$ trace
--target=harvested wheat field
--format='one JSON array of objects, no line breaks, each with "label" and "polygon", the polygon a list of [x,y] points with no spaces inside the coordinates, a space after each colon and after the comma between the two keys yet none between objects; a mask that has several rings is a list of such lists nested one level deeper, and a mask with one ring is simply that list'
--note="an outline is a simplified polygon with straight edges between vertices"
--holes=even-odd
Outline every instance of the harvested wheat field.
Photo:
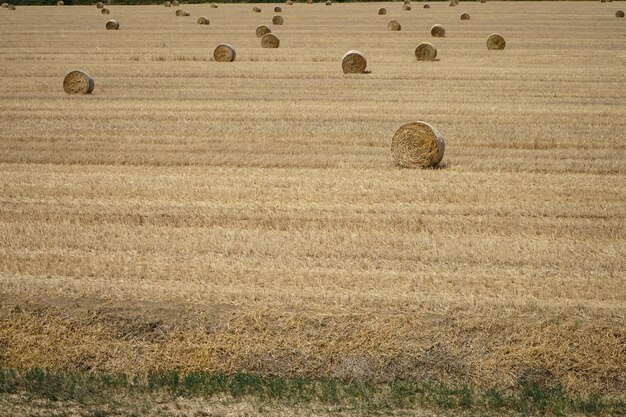
[{"label": "harvested wheat field", "polygon": [[[107,5],[121,30],[106,31],[106,17],[92,5],[0,8],[0,368],[126,374],[142,378],[154,371],[248,373],[264,377],[321,378],[382,384],[392,381],[433,381],[482,389],[508,390],[528,381],[580,396],[593,395],[626,402],[626,24],[614,15],[621,2],[495,2],[462,4],[472,20],[461,22],[458,10],[441,1],[403,11],[400,3],[298,3],[283,7],[279,49],[262,49],[254,30],[274,17],[270,4],[252,14],[252,4],[183,4],[192,19],[179,18],[161,3],[150,6]],[[396,166],[390,150],[392,135],[402,124],[426,121],[445,137],[445,156],[435,169],[409,169]],[[89,95],[68,95],[63,91],[64,76],[77,68],[91,75],[96,86]],[[364,52],[370,74],[344,74],[340,63],[344,52],[354,49]],[[237,49],[234,62],[215,62],[212,50],[223,42]],[[437,48],[437,61],[416,61],[415,48],[427,40]],[[484,43],[493,32],[506,38],[505,50],[488,50]],[[434,39],[429,32],[434,23],[445,27],[446,37]],[[401,20],[402,31],[387,31],[389,19]],[[201,15],[211,20],[209,26],[195,23]]]}]

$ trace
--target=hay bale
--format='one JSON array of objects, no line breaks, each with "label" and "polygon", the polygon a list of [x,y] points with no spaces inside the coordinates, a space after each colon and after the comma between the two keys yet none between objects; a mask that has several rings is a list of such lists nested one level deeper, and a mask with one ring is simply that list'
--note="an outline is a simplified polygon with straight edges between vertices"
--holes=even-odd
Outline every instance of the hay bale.
[{"label": "hay bale", "polygon": [[252,12],[257,12],[257,13],[261,12],[261,9],[260,8],[255,6],[252,10],[254,11]]},{"label": "hay bale", "polygon": [[404,4],[403,6],[403,10],[408,11],[412,10],[411,9],[411,6],[407,4]]},{"label": "hay bale", "polygon": [[425,9],[429,9],[430,7],[430,5],[428,4],[424,4],[423,8]]},{"label": "hay bale", "polygon": [[402,167],[413,168],[426,168],[435,167],[443,158],[445,147],[445,143],[442,135],[434,127],[427,123],[420,121],[405,123],[394,133],[391,144],[391,152],[396,164]]},{"label": "hay bale", "polygon": [[287,0],[286,3],[288,5],[293,5],[293,1],[291,0]]},{"label": "hay bale", "polygon": [[450,7],[453,7],[457,5],[454,1],[451,1],[449,4]]},{"label": "hay bale", "polygon": [[605,0],[601,0],[601,3],[605,3],[607,1]]},{"label": "hay bale", "polygon": [[261,39],[261,46],[264,48],[278,48],[280,44],[280,41],[277,36],[272,33],[266,33]]},{"label": "hay bale", "polygon": [[210,23],[209,19],[206,17],[199,17],[197,20],[197,24],[204,25],[209,25]]},{"label": "hay bale", "polygon": [[391,31],[399,31],[401,30],[401,26],[398,21],[394,20],[391,20],[388,24],[388,30]]},{"label": "hay bale", "polygon": [[170,1],[166,1],[164,4],[164,7],[168,8],[172,6],[171,2]]},{"label": "hay bale", "polygon": [[118,30],[120,25],[118,24],[120,23],[113,19],[106,22],[106,29],[109,30]]},{"label": "hay bale", "polygon": [[444,37],[445,35],[445,28],[442,26],[438,24],[431,26],[431,35],[434,37]]},{"label": "hay bale", "polygon": [[485,3],[488,1],[486,0],[480,0],[480,3]]},{"label": "hay bale", "polygon": [[218,8],[218,5],[214,3],[213,3],[209,6],[212,8]]},{"label": "hay bale", "polygon": [[284,20],[281,16],[277,15],[272,18],[272,24],[275,25],[283,25],[284,21]]},{"label": "hay bale", "polygon": [[79,70],[74,70],[66,75],[63,81],[63,88],[65,92],[69,95],[83,94],[90,94],[93,90],[95,85],[93,78],[83,71]]},{"label": "hay bale", "polygon": [[189,16],[191,15],[187,12],[181,9],[179,9],[175,11],[176,16]]},{"label": "hay bale", "polygon": [[15,5],[9,4],[8,7],[9,10],[16,10],[16,9]]},{"label": "hay bale", "polygon": [[327,6],[331,6],[332,4],[333,3],[329,0],[327,1],[326,1],[325,5]]},{"label": "hay bale", "polygon": [[177,7],[178,7],[180,3],[178,2],[180,1],[174,0],[172,2],[172,6]]},{"label": "hay bale", "polygon": [[100,9],[104,8],[104,3],[100,2],[99,1],[96,5],[97,8]]},{"label": "hay bale", "polygon": [[435,59],[437,55],[437,50],[433,44],[427,42],[423,42],[416,47],[415,54],[417,61],[430,61]]},{"label": "hay bale", "polygon": [[4,8],[8,8],[9,4],[7,3],[2,3],[1,7]]},{"label": "hay bale", "polygon": [[625,15],[624,11],[620,10],[619,10],[615,12],[615,16],[619,18],[624,18],[625,16]]},{"label": "hay bale", "polygon": [[110,14],[110,10],[106,8],[102,8],[104,9],[101,9],[101,14],[105,15],[109,15]]},{"label": "hay bale", "polygon": [[57,1],[56,5],[59,6],[64,6],[64,2],[62,1]]},{"label": "hay bale", "polygon": [[236,50],[231,45],[223,43],[217,46],[214,51],[214,58],[216,62],[234,62],[236,55]]},{"label": "hay bale", "polygon": [[256,35],[258,38],[262,38],[265,34],[271,33],[271,29],[268,27],[264,25],[260,25],[262,26],[257,27],[256,31]]},{"label": "hay bale", "polygon": [[386,8],[380,8],[378,11],[378,15],[386,15],[387,11]]},{"label": "hay bale", "polygon": [[282,8],[277,6],[274,8],[274,12],[276,13],[280,13],[282,12]]},{"label": "hay bale", "polygon": [[505,40],[500,34],[494,33],[489,36],[486,43],[487,47],[487,49],[492,50],[502,50],[504,49],[506,45],[506,41]]},{"label": "hay bale", "polygon": [[343,55],[341,65],[342,63],[342,69],[344,74],[362,74],[366,73],[367,61],[363,53],[359,51],[355,50],[349,50]]},{"label": "hay bale", "polygon": [[313,4],[313,0],[307,0],[307,4]]},{"label": "hay bale", "polygon": [[470,20],[470,15],[467,13],[462,13],[460,17],[461,20]]}]

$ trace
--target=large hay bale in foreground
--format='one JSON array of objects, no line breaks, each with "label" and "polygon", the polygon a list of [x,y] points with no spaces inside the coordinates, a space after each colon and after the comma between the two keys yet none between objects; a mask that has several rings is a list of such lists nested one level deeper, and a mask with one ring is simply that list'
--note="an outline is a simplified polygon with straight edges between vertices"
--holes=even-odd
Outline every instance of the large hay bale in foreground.
[{"label": "large hay bale in foreground", "polygon": [[426,168],[435,167],[443,158],[445,147],[445,143],[442,135],[434,127],[427,123],[420,121],[405,123],[395,133],[392,139],[391,146],[392,157],[399,166],[410,168]]},{"label": "large hay bale in foreground", "polygon": [[83,71],[79,70],[74,70],[66,75],[63,81],[63,88],[65,92],[69,95],[83,94],[90,94],[93,90],[95,85],[92,77]]},{"label": "large hay bale in foreground", "polygon": [[204,25],[209,25],[210,23],[209,19],[206,17],[199,17],[197,20],[197,24]]},{"label": "large hay bale in foreground", "polygon": [[433,44],[426,42],[422,42],[424,43],[419,44],[415,51],[415,56],[418,61],[427,61],[434,60],[437,55],[437,50]]},{"label": "large hay bale in foreground", "polygon": [[378,15],[386,15],[387,11],[386,8],[380,8],[378,11]]},{"label": "large hay bale in foreground", "polygon": [[106,22],[106,29],[109,30],[118,30],[120,26],[118,21],[117,21],[113,19]]},{"label": "large hay bale in foreground", "polygon": [[361,74],[366,73],[367,61],[363,53],[359,51],[355,50],[349,50],[343,55],[342,60],[342,69],[344,74]]},{"label": "large hay bale in foreground", "polygon": [[253,7],[252,11],[258,13],[262,12],[260,11],[262,10],[258,7],[257,6]]},{"label": "large hay bale in foreground", "polygon": [[430,4],[424,4],[423,8],[425,9],[429,9],[430,8]]},{"label": "large hay bale in foreground", "polygon": [[278,48],[280,44],[280,41],[278,37],[272,33],[266,33],[261,39],[261,46],[264,48]]},{"label": "large hay bale in foreground", "polygon": [[277,15],[272,18],[272,24],[275,25],[283,25],[284,21],[284,20],[281,16]]},{"label": "large hay bale in foreground", "polygon": [[466,20],[470,20],[470,14],[468,13],[462,13],[460,17],[460,18],[462,21]]},{"label": "large hay bale in foreground", "polygon": [[164,7],[168,8],[172,6],[171,2],[170,1],[166,1],[165,3],[164,1]]},{"label": "large hay bale in foreground", "polygon": [[282,8],[277,6],[274,8],[274,12],[276,13],[280,13],[282,12]]},{"label": "large hay bale in foreground", "polygon": [[615,12],[615,16],[619,18],[624,18],[625,16],[625,12],[621,10],[619,10]]},{"label": "large hay bale in foreground", "polygon": [[408,11],[412,10],[411,9],[411,6],[408,4],[404,4],[403,6],[403,10]]},{"label": "large hay bale in foreground", "polygon": [[401,26],[399,22],[395,20],[391,20],[388,24],[388,30],[391,31],[399,31],[401,30]]},{"label": "large hay bale in foreground", "polygon": [[214,51],[214,58],[216,62],[233,62],[236,56],[236,52],[235,48],[228,44],[223,43],[217,46]]},{"label": "large hay bale in foreground", "polygon": [[258,38],[262,38],[265,34],[270,33],[271,33],[271,29],[268,26],[262,25],[256,28],[256,35]]},{"label": "large hay bale in foreground", "polygon": [[500,34],[494,33],[489,36],[486,43],[487,47],[487,49],[492,50],[502,50],[504,49],[506,45],[506,41],[505,40]]},{"label": "large hay bale in foreground", "polygon": [[100,2],[99,1],[96,5],[97,8],[100,9],[104,8],[104,3]]},{"label": "large hay bale in foreground", "polygon": [[105,15],[109,15],[110,14],[110,10],[108,8],[105,8],[101,9],[101,14]]},{"label": "large hay bale in foreground", "polygon": [[431,35],[434,37],[444,37],[445,35],[445,28],[442,26],[438,24],[431,26]]}]

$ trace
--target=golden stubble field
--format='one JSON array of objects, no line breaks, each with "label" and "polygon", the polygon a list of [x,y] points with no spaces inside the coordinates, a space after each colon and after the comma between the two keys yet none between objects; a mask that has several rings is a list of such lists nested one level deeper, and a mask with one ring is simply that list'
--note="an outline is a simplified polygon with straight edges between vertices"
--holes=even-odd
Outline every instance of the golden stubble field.
[{"label": "golden stubble field", "polygon": [[[274,4],[261,4],[262,13],[252,13],[253,4],[182,5],[191,17],[175,17],[175,7],[112,5],[106,17],[95,6],[25,7],[0,12],[0,368],[42,367],[140,374],[156,369],[258,372],[263,375],[320,376],[381,381],[397,378],[429,379],[504,387],[526,380],[562,385],[571,392],[599,392],[621,398],[626,390],[626,23],[613,15],[625,2],[471,2],[452,7],[443,1],[426,10],[417,2],[409,12],[398,3],[283,5],[284,26],[271,26]],[[413,170],[394,167],[388,146],[396,127],[413,119],[431,122],[447,139],[442,169]],[[67,96],[61,87],[65,73],[82,68],[96,80],[91,96]],[[349,48],[364,51],[371,75],[343,76],[339,59]],[[255,28],[267,23],[282,41],[279,50],[262,49]],[[416,62],[413,49],[424,40],[436,44],[439,62]],[[213,62],[213,48],[224,41],[238,49],[235,63]],[[508,41],[505,51],[487,51],[484,41],[495,31]],[[447,38],[430,38],[429,29],[435,22],[445,26]],[[106,20],[118,19],[120,31],[105,31]],[[402,32],[386,31],[390,19],[401,22]],[[209,26],[195,24],[199,15],[209,17]],[[469,22],[458,19],[462,11],[472,14]]]}]

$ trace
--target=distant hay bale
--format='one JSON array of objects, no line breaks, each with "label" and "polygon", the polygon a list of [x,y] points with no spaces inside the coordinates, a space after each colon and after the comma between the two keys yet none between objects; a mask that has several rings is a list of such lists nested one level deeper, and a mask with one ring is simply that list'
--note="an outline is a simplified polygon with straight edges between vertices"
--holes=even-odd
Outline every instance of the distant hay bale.
[{"label": "distant hay bale", "polygon": [[380,8],[378,11],[378,15],[386,15],[387,11],[386,8]]},{"label": "distant hay bale", "polygon": [[412,4],[411,3],[410,0],[404,0],[403,3],[403,4],[408,5]]},{"label": "distant hay bale", "polygon": [[99,1],[96,5],[97,8],[100,9],[104,8],[104,3],[100,2]]},{"label": "distant hay bale", "polygon": [[118,24],[120,23],[113,19],[106,22],[106,29],[109,30],[118,30],[120,25]]},{"label": "distant hay bale", "polygon": [[255,6],[252,10],[254,11],[252,12],[257,12],[257,13],[261,12],[261,9],[260,8]]},{"label": "distant hay bale", "polygon": [[210,7],[213,8],[218,8],[218,5],[214,3],[211,3]]},{"label": "distant hay bale", "polygon": [[399,31],[401,30],[401,26],[399,22],[395,20],[391,20],[388,24],[388,30],[391,31]]},{"label": "distant hay bale", "polygon": [[419,44],[415,51],[415,56],[418,61],[430,61],[435,59],[437,55],[437,50],[433,44],[426,42],[422,42],[424,43]]},{"label": "distant hay bale", "polygon": [[287,0],[286,3],[288,5],[293,5],[293,1],[291,0]]},{"label": "distant hay bale", "polygon": [[4,8],[8,8],[9,4],[7,3],[2,3],[1,7]]},{"label": "distant hay bale", "polygon": [[486,0],[480,0],[480,3],[485,3],[488,1]]},{"label": "distant hay bale", "polygon": [[615,12],[615,16],[619,18],[624,18],[625,16],[625,15],[624,11],[620,10],[619,10]]},{"label": "distant hay bale", "polygon": [[65,92],[69,95],[83,94],[90,94],[93,90],[95,85],[93,78],[83,71],[79,70],[74,70],[66,75],[63,81],[63,88]]},{"label": "distant hay bale", "polygon": [[164,7],[168,8],[172,6],[171,2],[170,1],[166,1],[164,4]]},{"label": "distant hay bale", "polygon": [[434,167],[442,160],[445,149],[445,143],[443,137],[439,131],[429,124],[421,121],[405,123],[394,133],[391,144],[391,150],[392,156],[398,166],[410,168],[429,168]]},{"label": "distant hay bale", "polygon": [[209,19],[206,17],[199,17],[197,20],[197,24],[204,25],[209,25],[210,23]]},{"label": "distant hay bale", "polygon": [[607,1],[605,0],[601,0],[601,3],[605,3]]},{"label": "distant hay bale", "polygon": [[412,10],[411,9],[411,6],[408,4],[404,4],[403,6],[403,10],[408,11]]},{"label": "distant hay bale", "polygon": [[235,48],[228,44],[223,43],[217,46],[214,51],[214,57],[215,61],[220,62],[233,62],[236,56],[236,52]]},{"label": "distant hay bale", "polygon": [[461,20],[470,20],[470,15],[467,13],[462,13],[460,17]]},{"label": "distant hay bale", "polygon": [[278,37],[272,33],[266,33],[261,39],[261,46],[264,48],[278,48],[280,44],[280,41]]},{"label": "distant hay bale", "polygon": [[11,4],[9,4],[8,7],[9,10],[16,10],[16,9],[15,5]]},{"label": "distant hay bale", "polygon": [[449,4],[450,7],[453,7],[457,5],[454,1],[451,1]]},{"label": "distant hay bale", "polygon": [[438,24],[431,26],[431,35],[434,37],[444,37],[445,35],[445,28],[442,26]]},{"label": "distant hay bale", "polygon": [[272,24],[275,25],[283,25],[284,21],[283,17],[278,15],[272,18]]},{"label": "distant hay bale", "polygon": [[178,2],[180,1],[174,0],[172,2],[172,6],[177,7],[178,7],[180,3]]},{"label": "distant hay bale", "polygon": [[307,4],[313,4],[313,0],[307,0]]},{"label": "distant hay bale", "polygon": [[258,38],[262,38],[265,34],[270,33],[271,33],[271,29],[268,26],[262,25],[256,28],[256,35]]},{"label": "distant hay bale", "polygon": [[423,8],[425,9],[429,9],[430,8],[430,4],[424,4]]},{"label": "distant hay bale", "polygon": [[494,33],[489,36],[486,43],[487,47],[487,49],[492,50],[502,50],[504,49],[506,45],[506,41],[505,40],[500,34]]},{"label": "distant hay bale", "polygon": [[342,63],[342,69],[344,74],[362,74],[366,73],[367,61],[363,53],[359,51],[355,50],[349,50],[343,55],[341,65]]},{"label": "distant hay bale", "polygon": [[333,3],[329,0],[325,2],[326,7],[327,6],[331,6],[332,4]]},{"label": "distant hay bale", "polygon": [[179,9],[175,11],[176,16],[189,16],[191,15],[187,12],[181,9]]},{"label": "distant hay bale", "polygon": [[56,5],[59,6],[64,6],[64,2],[62,1],[57,1]]},{"label": "distant hay bale", "polygon": [[105,8],[101,9],[101,14],[105,15],[109,15],[110,14],[110,10],[108,8]]},{"label": "distant hay bale", "polygon": [[282,12],[282,8],[278,6],[277,5],[274,9],[275,14],[276,13],[280,13]]}]

